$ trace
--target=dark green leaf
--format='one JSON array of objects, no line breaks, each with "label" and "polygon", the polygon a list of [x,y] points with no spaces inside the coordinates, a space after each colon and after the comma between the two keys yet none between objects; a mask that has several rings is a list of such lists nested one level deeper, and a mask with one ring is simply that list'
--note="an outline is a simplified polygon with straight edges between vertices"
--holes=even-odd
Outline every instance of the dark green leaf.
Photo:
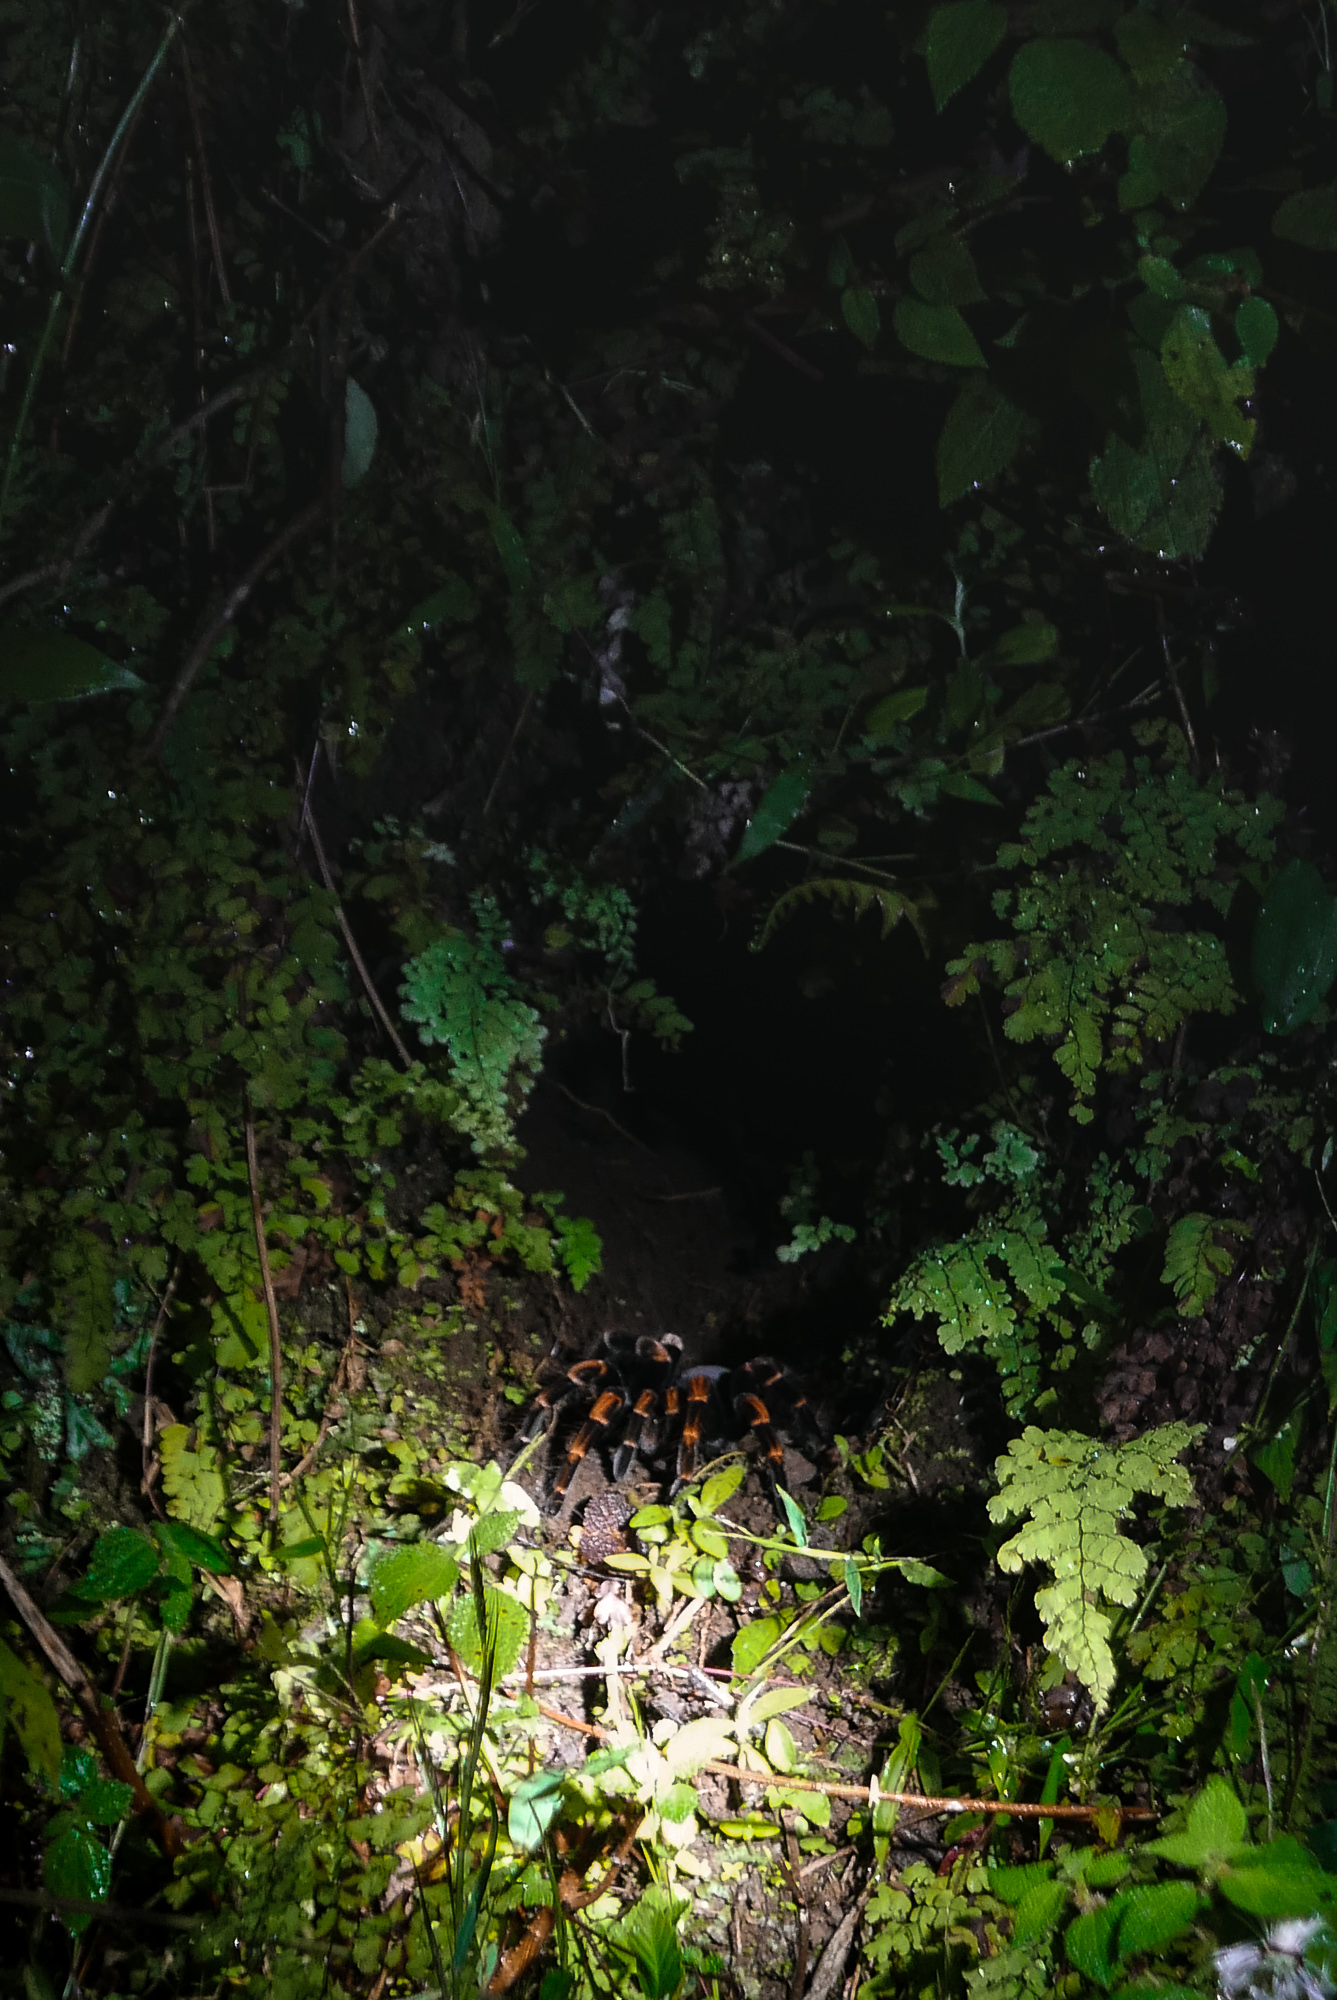
[{"label": "dark green leaf", "polygon": [[1246,366],[1230,366],[1216,344],[1209,315],[1199,307],[1185,305],[1178,309],[1161,342],[1161,358],[1166,378],[1173,390],[1206,424],[1215,436],[1232,445],[1243,457],[1248,455],[1256,430],[1256,420],[1243,415],[1238,404],[1253,393],[1253,371]]},{"label": "dark green leaf", "polygon": [[905,298],[896,305],[893,321],[896,334],[907,349],[928,359],[954,366],[984,368],[986,363],[975,336],[957,308],[949,305],[933,305],[917,298]]},{"label": "dark green leaf", "polygon": [[1042,1936],[1050,1931],[1067,1906],[1070,1892],[1068,1883],[1041,1879],[1026,1885],[1017,1900],[1013,1931],[1014,1942],[1021,1943]]},{"label": "dark green leaf", "polygon": [[436,1601],[453,1595],[460,1573],[459,1562],[437,1543],[419,1542],[378,1557],[370,1575],[369,1590],[373,1614],[378,1623],[389,1626],[418,1602]]},{"label": "dark green leaf", "polygon": [[345,487],[354,487],[367,475],[374,457],[378,435],[378,422],[375,408],[371,400],[357,382],[350,375],[345,382],[345,420],[342,480]]},{"label": "dark green leaf", "polygon": [[1007,9],[993,0],[951,0],[951,4],[936,7],[930,17],[924,43],[929,78],[937,110],[941,111],[953,95],[976,75],[1002,40],[1008,25]]},{"label": "dark green leaf", "polygon": [[1284,866],[1269,888],[1255,924],[1251,968],[1262,999],[1264,1027],[1269,1034],[1286,1034],[1310,1019],[1337,977],[1337,904],[1312,862],[1296,859]]},{"label": "dark green leaf", "polygon": [[1063,1935],[1068,1961],[1080,1972],[1106,1990],[1112,1987],[1118,1975],[1118,1966],[1113,1956],[1115,1913],[1108,1904],[1076,1917]]},{"label": "dark green leaf", "polygon": [[986,377],[966,385],[949,411],[937,447],[937,470],[940,504],[944,507],[961,498],[983,482],[993,478],[1010,463],[1025,436],[1026,420],[1021,410]]},{"label": "dark green leaf", "polygon": [[145,1587],[159,1571],[160,1558],[157,1550],[140,1530],[128,1527],[114,1527],[103,1532],[93,1547],[85,1574],[72,1588],[72,1594],[87,1602],[107,1602],[133,1595]]},{"label": "dark green leaf", "polygon": [[1225,103],[1192,66],[1184,63],[1162,81],[1139,88],[1135,100],[1135,114],[1146,141],[1145,162],[1158,183],[1161,196],[1180,211],[1192,205],[1206,184],[1220,155],[1228,125]]},{"label": "dark green leaf", "polygon": [[925,685],[901,690],[880,700],[869,713],[864,725],[864,733],[871,738],[887,737],[901,724],[921,712],[927,701],[929,691]]},{"label": "dark green leaf", "polygon": [[[499,1678],[512,1671],[528,1634],[528,1618],[518,1600],[489,1583],[484,1587],[489,1645],[495,1645],[494,1674]],[[447,1624],[448,1635],[467,1671],[475,1675],[481,1673],[484,1657],[479,1635],[476,1606],[472,1596],[459,1598],[451,1609]]]},{"label": "dark green leaf", "polygon": [[228,1575],[232,1573],[231,1561],[224,1547],[216,1538],[182,1522],[171,1520],[156,1524],[154,1532],[160,1542],[170,1545],[194,1568],[216,1575]]},{"label": "dark green leaf", "polygon": [[1255,368],[1264,365],[1275,346],[1279,333],[1279,324],[1274,308],[1265,300],[1255,295],[1241,302],[1234,316],[1234,330],[1246,361]]},{"label": "dark green leaf", "polygon": [[[43,1882],[50,1894],[75,1900],[99,1902],[106,1899],[111,1878],[111,1857],[104,1843],[81,1821],[66,1824],[47,1848],[43,1860]],[[80,1935],[93,1919],[88,1912],[63,1913],[62,1921],[72,1935]]]},{"label": "dark green leaf", "polygon": [[856,1619],[861,1616],[862,1598],[862,1577],[856,1564],[847,1557],[844,1564],[843,1577],[850,1601],[851,1608]]},{"label": "dark green leaf", "polygon": [[943,792],[971,803],[996,805],[1000,802],[990,790],[976,778],[965,772],[947,772],[941,780],[941,788]]},{"label": "dark green leaf", "polygon": [[1249,1452],[1250,1461],[1274,1486],[1283,1503],[1289,1502],[1294,1478],[1297,1447],[1299,1442],[1299,1425],[1294,1416],[1284,1422],[1261,1444]]},{"label": "dark green leaf", "polygon": [[1124,1962],[1162,1947],[1191,1926],[1203,1899],[1196,1885],[1187,1881],[1171,1881],[1163,1883],[1142,1885],[1129,1890],[1119,1899],[1117,1949],[1119,1958]]},{"label": "dark green leaf", "polygon": [[960,306],[983,302],[988,297],[980,282],[974,259],[967,245],[954,236],[943,235],[912,258],[909,269],[911,282],[924,300],[931,304]]},{"label": "dark green leaf", "polygon": [[734,862],[750,860],[767,849],[780,839],[804,807],[811,789],[812,778],[801,768],[796,766],[780,774],[766,791],[746,826]]},{"label": "dark green leaf", "polygon": [[1030,620],[1002,634],[985,656],[991,665],[1013,665],[1038,663],[1051,659],[1058,650],[1059,636],[1057,629],[1048,620]]},{"label": "dark green leaf", "polygon": [[863,287],[849,286],[841,294],[842,313],[848,328],[863,345],[871,350],[875,345],[880,328],[880,315],[876,297]]},{"label": "dark green leaf", "polygon": [[1337,250],[1337,184],[1295,193],[1283,201],[1273,215],[1272,228],[1277,236],[1308,249],[1323,251]]},{"label": "dark green leaf", "polygon": [[0,132],[0,238],[43,243],[53,263],[59,264],[65,251],[69,228],[69,196],[59,171],[10,134]]},{"label": "dark green leaf", "polygon": [[521,1517],[517,1510],[494,1510],[480,1516],[471,1530],[469,1539],[471,1550],[479,1557],[505,1547],[515,1535]]},{"label": "dark green leaf", "polygon": [[642,1902],[628,1926],[627,1941],[636,1962],[638,1981],[646,2000],[673,2000],[684,1982],[685,1972],[673,1913],[661,1904],[652,1905]]},{"label": "dark green leaf", "polygon": [[64,701],[113,691],[139,689],[145,685],[140,677],[73,635],[60,631],[11,630],[0,634],[0,699],[33,702]]},{"label": "dark green leaf", "polygon": [[1248,1839],[1247,1815],[1229,1782],[1224,1777],[1214,1776],[1192,1800],[1187,1810],[1185,1830],[1146,1844],[1145,1852],[1162,1857],[1184,1867],[1198,1869],[1235,1854]]},{"label": "dark green leaf", "polygon": [[1062,165],[1099,150],[1113,131],[1125,128],[1129,117],[1129,97],[1124,73],[1113,57],[1083,41],[1039,39],[1023,45],[1012,62],[1009,83],[1013,112],[1025,132]]},{"label": "dark green leaf", "polygon": [[99,1777],[83,1790],[78,1799],[79,1809],[95,1824],[108,1827],[114,1826],[127,1814],[134,1795],[132,1787],[123,1782]]},{"label": "dark green leaf", "polygon": [[468,622],[477,616],[478,600],[473,590],[460,577],[454,576],[440,589],[407,613],[403,622],[403,629],[417,636],[444,622]]},{"label": "dark green leaf", "polygon": [[1311,1916],[1337,1902],[1337,1880],[1323,1872],[1314,1854],[1292,1836],[1283,1835],[1246,1855],[1235,1855],[1232,1865],[1218,1877],[1218,1886],[1228,1901],[1257,1918],[1272,1919]]}]

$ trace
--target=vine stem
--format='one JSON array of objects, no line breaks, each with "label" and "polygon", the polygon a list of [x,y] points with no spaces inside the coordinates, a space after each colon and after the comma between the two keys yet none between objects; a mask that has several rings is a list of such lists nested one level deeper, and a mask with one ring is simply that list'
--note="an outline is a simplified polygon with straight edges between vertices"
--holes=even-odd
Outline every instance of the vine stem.
[{"label": "vine stem", "polygon": [[257,1150],[254,1123],[248,1101],[245,1118],[245,1144],[253,1223],[268,1319],[271,1369],[271,1407],[269,1421],[270,1513],[271,1534],[276,1531],[281,1491],[281,1437],[283,1385],[280,1329],[276,1297],[267,1249],[260,1198]]},{"label": "vine stem", "polygon": [[122,115],[95,172],[77,224],[59,269],[58,280],[29,373],[15,422],[0,493],[0,522],[5,516],[20,451],[38,385],[54,335],[69,280],[73,274],[87,231],[95,214],[109,173],[183,21],[180,13],[173,12],[152,59]]}]

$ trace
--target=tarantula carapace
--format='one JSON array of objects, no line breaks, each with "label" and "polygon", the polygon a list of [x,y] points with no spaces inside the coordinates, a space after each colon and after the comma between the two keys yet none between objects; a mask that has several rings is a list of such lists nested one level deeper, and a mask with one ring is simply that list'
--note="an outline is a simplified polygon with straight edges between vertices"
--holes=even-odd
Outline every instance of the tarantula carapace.
[{"label": "tarantula carapace", "polygon": [[[685,1364],[681,1339],[674,1334],[640,1335],[618,1330],[604,1333],[598,1354],[568,1367],[536,1395],[523,1435],[532,1440],[546,1425],[555,1440],[548,1486],[548,1511],[557,1511],[592,1444],[609,1451],[612,1478],[620,1483],[632,1473],[638,1460],[669,1477],[668,1462],[672,1460],[671,1494],[689,1481],[710,1449],[756,1436],[762,1449],[762,1466],[773,1483],[783,1470],[782,1433],[792,1431],[814,1444],[821,1436],[807,1401],[780,1363],[760,1355],[735,1368]],[[558,1436],[573,1405],[578,1413],[564,1447]]]}]

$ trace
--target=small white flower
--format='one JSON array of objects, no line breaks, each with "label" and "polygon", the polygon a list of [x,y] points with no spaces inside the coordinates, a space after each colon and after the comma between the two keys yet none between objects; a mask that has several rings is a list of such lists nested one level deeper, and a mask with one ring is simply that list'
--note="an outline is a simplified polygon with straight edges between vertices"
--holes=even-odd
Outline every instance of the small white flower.
[{"label": "small white flower", "polygon": [[1273,1926],[1263,1944],[1237,1944],[1218,1951],[1214,1958],[1221,2000],[1236,2000],[1247,1994],[1249,2000],[1331,2000],[1336,1990],[1322,1970],[1306,1961],[1305,1953],[1324,1928],[1322,1918],[1288,1919]]}]

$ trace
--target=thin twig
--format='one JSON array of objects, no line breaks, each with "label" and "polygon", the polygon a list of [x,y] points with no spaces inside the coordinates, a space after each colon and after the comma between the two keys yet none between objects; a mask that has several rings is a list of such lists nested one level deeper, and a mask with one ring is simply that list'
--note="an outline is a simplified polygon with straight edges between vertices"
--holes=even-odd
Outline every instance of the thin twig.
[{"label": "thin twig", "polygon": [[322,878],[328,891],[335,899],[335,913],[351,959],[361,979],[376,1017],[390,1040],[406,1070],[413,1069],[413,1060],[386,1010],[359,949],[336,890],[331,870],[311,811],[308,793],[303,804],[301,830],[309,835]]},{"label": "thin twig", "polygon": [[163,741],[199,674],[225,630],[232,623],[265,573],[328,511],[328,496],[322,495],[293,516],[259,554],[218,607],[190,651],[161,710],[147,746],[148,756],[155,757],[160,753]]},{"label": "thin twig", "polygon": [[113,1708],[105,1708],[96,1687],[7,1564],[0,1557],[0,1580],[24,1625],[54,1671],[74,1697],[98,1741],[113,1775],[131,1789],[135,1811],[147,1821],[163,1852],[171,1858],[183,1851],[179,1824],[168,1819],[147,1788],[121,1732],[119,1720]]},{"label": "thin twig", "polygon": [[161,1301],[151,1334],[145,1369],[144,1412],[141,1446],[142,1488],[160,1518],[166,1518],[154,1489],[157,1472],[154,1463],[152,1428],[154,1403],[152,1391],[158,1338],[164,1324],[179,1282],[181,1267],[179,1263],[171,1276]]},{"label": "thin twig", "polygon": [[[1023,1819],[1057,1819],[1092,1822],[1107,1816],[1129,1821],[1160,1821],[1160,1812],[1150,1807],[1127,1806],[1113,1801],[1092,1805],[1037,1804],[963,1796],[939,1796],[882,1790],[875,1782],[869,1785],[838,1784],[764,1770],[749,1770],[740,1766],[711,1760],[700,1766],[701,1772],[743,1784],[806,1790],[874,1806],[884,1803],[910,1808],[927,1817],[973,1813],[1011,1816]],[[536,1702],[537,1711],[548,1720],[593,1739],[608,1741],[611,1733],[595,1724],[588,1723]]]},{"label": "thin twig", "polygon": [[526,695],[500,761],[482,809],[484,818],[490,812],[496,793],[517,741],[532,707],[533,695],[531,690]]},{"label": "thin twig", "polygon": [[567,1087],[555,1079],[550,1079],[554,1086],[558,1090],[580,1109],[588,1114],[604,1118],[622,1138],[644,1150],[653,1151],[646,1143],[638,1139],[623,1127],[611,1113],[601,1107],[589,1104],[579,1098]]},{"label": "thin twig", "polygon": [[230,308],[233,302],[228,285],[206,151],[187,45],[183,38],[180,49],[188,104],[199,167],[203,201],[221,299],[224,305]]},{"label": "thin twig", "polygon": [[269,1428],[270,1514],[271,1535],[277,1530],[281,1488],[281,1439],[283,1386],[281,1340],[277,1303],[267,1249],[260,1198],[258,1161],[254,1123],[249,1103],[246,1107],[244,1131],[253,1223],[269,1326],[271,1381],[271,1404]]}]

